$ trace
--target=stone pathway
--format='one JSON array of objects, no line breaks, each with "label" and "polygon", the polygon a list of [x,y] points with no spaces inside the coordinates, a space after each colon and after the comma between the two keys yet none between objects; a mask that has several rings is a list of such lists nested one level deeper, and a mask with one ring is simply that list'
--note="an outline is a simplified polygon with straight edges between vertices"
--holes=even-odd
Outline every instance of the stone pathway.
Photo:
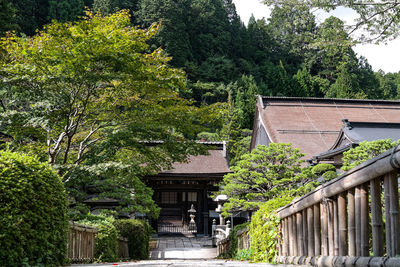
[{"label": "stone pathway", "polygon": [[217,256],[217,252],[216,248],[212,247],[212,241],[210,237],[195,237],[191,238],[183,237],[160,237],[155,239],[156,245],[152,250],[150,254],[150,259],[155,260],[182,259],[212,259]]},{"label": "stone pathway", "polygon": [[190,238],[186,237],[160,237],[153,240],[154,246],[151,252],[150,257],[151,260],[131,262],[122,262],[93,264],[74,264],[73,267],[111,267],[116,266],[133,267],[137,267],[141,266],[146,267],[210,267],[216,266],[221,267],[268,267],[287,266],[285,265],[275,265],[264,263],[252,263],[241,261],[234,261],[218,259],[215,259],[217,255],[217,249],[211,246],[212,242],[211,237],[194,237]]},{"label": "stone pathway", "polygon": [[[282,267],[287,265],[275,265],[264,263],[253,263],[236,261],[222,260],[213,260],[208,259],[204,260],[152,260],[148,261],[128,262],[108,263],[102,264],[80,265],[73,265],[73,267],[112,267],[116,266],[133,267],[137,267],[141,266],[148,267],[211,267],[215,266],[220,267]],[[295,267],[300,267],[298,266],[292,266]]]}]

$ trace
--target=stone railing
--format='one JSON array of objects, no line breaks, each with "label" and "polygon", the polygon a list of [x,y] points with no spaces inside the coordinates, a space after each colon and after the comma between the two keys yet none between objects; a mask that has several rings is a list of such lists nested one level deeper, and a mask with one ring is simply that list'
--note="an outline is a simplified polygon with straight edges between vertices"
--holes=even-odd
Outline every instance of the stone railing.
[{"label": "stone railing", "polygon": [[400,229],[399,214],[398,173],[400,158],[400,150],[396,148],[372,159],[343,174],[339,177],[321,186],[307,195],[295,200],[290,204],[278,210],[278,215],[281,219],[280,226],[281,241],[279,247],[279,256],[276,260],[281,263],[292,264],[303,264],[319,266],[400,266],[400,258],[395,256],[400,255]]}]

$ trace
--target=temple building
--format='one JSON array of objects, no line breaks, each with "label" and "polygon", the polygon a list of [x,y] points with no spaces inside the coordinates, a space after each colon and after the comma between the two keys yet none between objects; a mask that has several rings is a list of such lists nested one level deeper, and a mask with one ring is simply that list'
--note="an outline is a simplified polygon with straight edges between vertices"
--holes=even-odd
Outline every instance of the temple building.
[{"label": "temple building", "polygon": [[[400,139],[397,128],[400,121],[400,102],[384,100],[365,100],[343,99],[286,97],[270,97],[258,96],[257,100],[251,144],[251,150],[258,145],[267,145],[272,142],[279,143],[292,143],[293,147],[299,148],[301,152],[305,154],[304,160],[311,161],[322,160],[324,156],[334,156],[331,152],[340,150],[351,143],[355,144],[364,140],[368,141],[385,138]],[[334,163],[335,158],[325,158]],[[343,122],[350,124],[343,127]],[[340,160],[336,159],[338,165]]]},{"label": "temple building", "polygon": [[354,147],[358,146],[362,141],[372,141],[382,139],[391,139],[394,141],[400,139],[400,123],[376,122],[351,122],[344,118],[342,128],[335,142],[329,150],[313,157],[313,164],[322,163],[329,163],[334,165],[339,169],[342,165],[342,161],[343,153]]},{"label": "temple building", "polygon": [[[174,163],[171,170],[164,171],[156,175],[146,177],[146,182],[154,191],[154,200],[161,209],[160,215],[158,221],[153,222],[153,227],[157,230],[158,234],[186,234],[209,235],[211,232],[212,219],[219,220],[219,216],[215,211],[217,204],[211,197],[212,192],[218,191],[218,186],[224,175],[230,172],[229,167],[225,142],[200,142],[208,147],[208,155],[190,156],[188,162],[184,163]],[[195,215],[192,224],[190,215]]]}]

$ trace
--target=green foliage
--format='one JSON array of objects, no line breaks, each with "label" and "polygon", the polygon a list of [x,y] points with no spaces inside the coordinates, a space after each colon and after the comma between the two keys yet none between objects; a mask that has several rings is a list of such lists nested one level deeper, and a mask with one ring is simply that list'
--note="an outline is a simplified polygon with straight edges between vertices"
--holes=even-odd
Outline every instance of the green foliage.
[{"label": "green foliage", "polygon": [[131,259],[138,260],[143,260],[148,259],[149,255],[150,249],[149,245],[150,237],[153,231],[151,227],[147,222],[140,220],[123,219],[119,219],[114,221],[114,225],[116,228],[120,236],[128,239],[129,251],[129,255]]},{"label": "green foliage", "polygon": [[89,215],[84,219],[77,222],[84,225],[96,227],[98,231],[95,238],[95,258],[97,262],[109,262],[118,260],[118,232],[114,224],[115,219],[111,216],[108,217],[103,215],[96,216],[94,215]]},{"label": "green foliage", "polygon": [[51,168],[48,164],[40,163],[35,157],[0,150],[0,265],[4,266],[35,266],[39,265],[52,266],[64,265],[66,258],[66,248],[68,228],[67,209],[67,200],[65,190],[60,178]]},{"label": "green foliage", "polygon": [[[186,90],[183,72],[168,66],[169,59],[161,49],[151,49],[147,42],[158,32],[158,24],[146,29],[132,27],[128,11],[122,11],[105,17],[88,12],[82,20],[71,23],[52,23],[37,35],[31,38],[23,38],[13,34],[2,40],[0,45],[6,50],[5,57],[0,59],[0,70],[2,77],[0,87],[1,98],[0,129],[14,137],[12,148],[23,152],[34,146],[35,151],[47,151],[47,159],[61,174],[69,192],[77,203],[85,199],[89,187],[95,187],[102,194],[118,200],[132,211],[144,211],[157,218],[158,210],[151,198],[152,192],[139,178],[147,174],[152,174],[171,167],[173,162],[185,160],[189,154],[199,154],[203,150],[193,140],[205,125],[219,120],[221,105],[196,107],[193,102],[180,97]],[[158,147],[147,147],[143,140],[164,140]]]},{"label": "green foliage", "polygon": [[230,246],[229,250],[225,256],[227,258],[236,258],[237,254],[239,253],[238,248],[238,238],[237,233],[241,230],[246,228],[250,225],[249,224],[248,222],[242,224],[234,226],[235,227],[231,230],[229,235],[228,238],[230,241]]},{"label": "green foliage", "polygon": [[224,205],[224,215],[235,209],[242,209],[244,210],[257,208],[263,202],[280,195],[282,191],[286,190],[288,191],[296,189],[300,187],[311,178],[306,175],[301,175],[301,163],[303,162],[300,158],[303,156],[297,148],[292,148],[290,144],[272,143],[268,146],[260,146],[248,153],[243,155],[236,165],[231,167],[232,173],[225,175],[221,185],[223,189],[220,193],[227,195],[229,200]]},{"label": "green foliage", "polygon": [[366,141],[361,142],[358,146],[347,151],[343,153],[344,155],[342,159],[343,163],[342,170],[347,171],[364,162],[381,154],[391,148],[397,145],[400,141],[393,141],[390,139],[384,139],[378,140],[368,142]]},{"label": "green foliage", "polygon": [[336,171],[336,168],[331,164],[324,163],[320,163],[315,166],[313,166],[311,170],[314,175],[320,176],[324,174],[325,172],[332,171]]},{"label": "green foliage", "polygon": [[324,181],[329,181],[337,177],[339,175],[335,172],[337,171],[328,171],[324,173],[323,172],[322,176],[324,179]]},{"label": "green foliage", "polygon": [[15,10],[12,6],[10,2],[6,0],[0,0],[0,36],[4,36],[6,31],[14,30],[17,26],[15,23],[16,18],[15,17]]},{"label": "green foliage", "polygon": [[251,256],[251,260],[257,262],[263,261],[272,263],[278,254],[277,248],[279,237],[279,231],[278,227],[279,223],[279,219],[274,211],[278,208],[284,206],[288,204],[293,200],[293,196],[281,194],[281,196],[266,202],[260,208],[251,218],[250,231],[249,231],[251,243],[250,248],[252,252]]},{"label": "green foliage", "polygon": [[84,7],[84,1],[82,0],[50,0],[48,1],[49,9],[49,21],[54,20],[56,20],[60,22],[73,21],[77,19],[78,17],[83,15]]},{"label": "green foliage", "polygon": [[331,0],[311,0],[307,1],[301,0],[286,0],[277,2],[273,0],[264,0],[264,3],[270,5],[289,6],[299,8],[318,8],[328,12],[336,9],[339,7],[345,7],[353,9],[359,15],[355,20],[354,26],[350,28],[351,32],[361,29],[369,34],[362,34],[360,38],[363,41],[379,42],[393,39],[399,36],[398,27],[400,22],[399,15],[400,17],[398,3],[395,1],[385,1],[381,2],[369,1],[353,1]]},{"label": "green foliage", "polygon": [[234,258],[235,260],[246,261],[251,259],[252,254],[252,250],[250,249],[243,249],[238,251]]}]

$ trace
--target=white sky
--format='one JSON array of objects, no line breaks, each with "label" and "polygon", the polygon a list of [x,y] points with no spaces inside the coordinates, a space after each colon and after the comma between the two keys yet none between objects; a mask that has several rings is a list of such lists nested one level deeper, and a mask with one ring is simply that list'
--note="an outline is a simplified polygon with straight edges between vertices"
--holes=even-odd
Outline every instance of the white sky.
[{"label": "white sky", "polygon": [[[400,53],[397,52],[400,45],[400,37],[395,40],[387,43],[387,45],[383,44],[376,45],[370,44],[361,44],[354,47],[355,52],[359,55],[365,56],[375,72],[381,69],[386,72],[400,72]],[[237,11],[245,25],[246,25],[252,13],[256,19],[268,18],[270,14],[269,8],[263,4],[261,4],[259,0],[233,0],[233,2],[236,6]],[[348,9],[339,9],[339,10],[329,13],[336,16],[348,23],[351,23],[355,16],[354,12]],[[322,22],[327,16],[327,14],[320,13],[317,17],[318,22]]]}]

